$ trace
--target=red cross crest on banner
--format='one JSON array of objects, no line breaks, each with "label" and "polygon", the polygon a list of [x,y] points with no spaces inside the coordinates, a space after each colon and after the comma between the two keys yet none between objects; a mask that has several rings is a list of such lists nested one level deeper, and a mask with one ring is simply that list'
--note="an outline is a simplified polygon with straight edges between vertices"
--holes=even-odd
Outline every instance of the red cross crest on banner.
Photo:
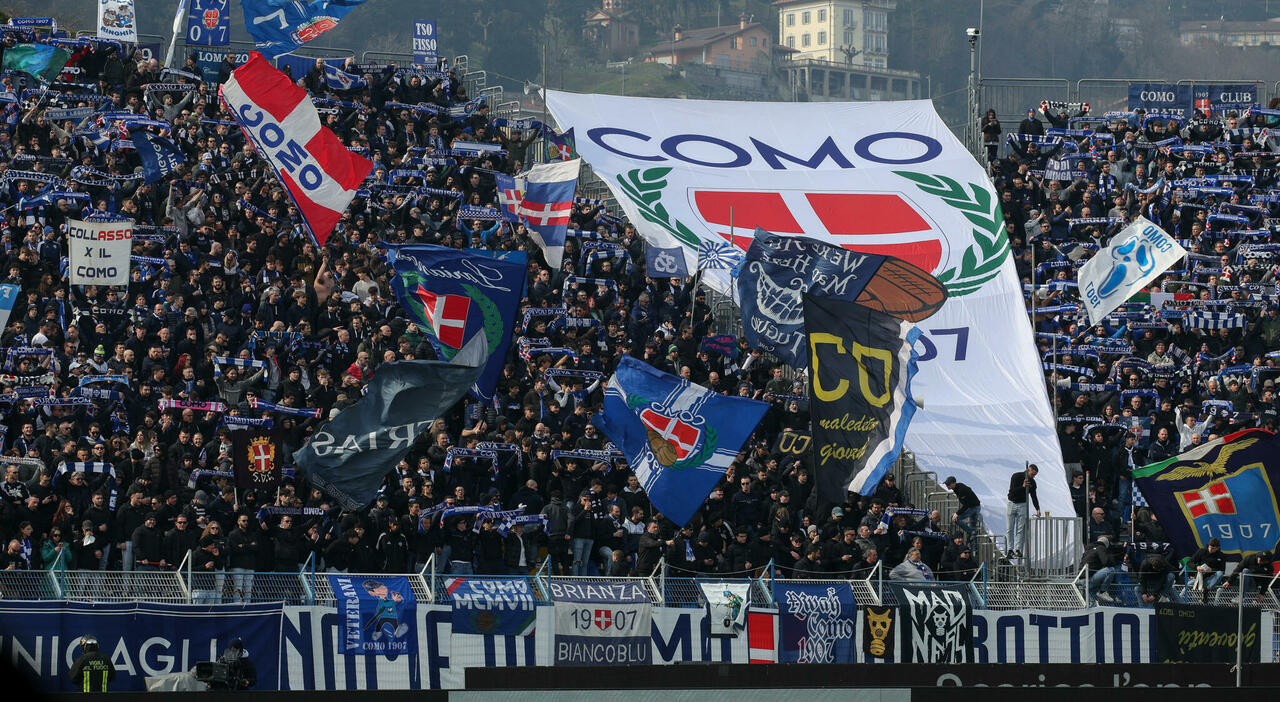
[{"label": "red cross crest on banner", "polygon": [[1205,116],[1208,117],[1212,116],[1212,104],[1210,99],[1206,98],[1201,98],[1194,101],[1194,108],[1199,111]]},{"label": "red cross crest on banner", "polygon": [[466,325],[471,299],[465,296],[432,293],[420,285],[415,293],[422,302],[429,325],[440,342],[452,348],[461,348],[465,339]]},{"label": "red cross crest on banner", "polygon": [[691,454],[697,446],[701,433],[698,428],[673,417],[662,414],[652,409],[644,409],[639,416],[642,423],[655,432],[663,439],[670,443],[675,450],[676,460],[682,460]]},{"label": "red cross crest on banner", "polygon": [[817,237],[844,248],[864,253],[891,256],[907,261],[930,273],[936,270],[944,257],[944,239],[908,199],[897,193],[826,193],[798,191],[730,191],[691,189],[690,201],[714,232],[743,251],[749,249],[756,227],[777,234]]},{"label": "red cross crest on banner", "polygon": [[594,611],[594,623],[597,628],[603,630],[609,629],[612,625],[612,611],[599,609]]},{"label": "red cross crest on banner", "polygon": [[1236,514],[1237,510],[1229,489],[1224,482],[1216,482],[1206,487],[1198,490],[1179,492],[1178,496],[1193,519],[1212,514]]},{"label": "red cross crest on banner", "polygon": [[524,191],[512,188],[502,190],[502,200],[503,206],[508,212],[518,215],[520,206],[524,197]]},{"label": "red cross crest on banner", "polygon": [[269,438],[259,437],[251,440],[248,448],[249,456],[249,470],[257,480],[262,480],[273,471],[275,464],[275,447]]},{"label": "red cross crest on banner", "polygon": [[203,24],[208,28],[213,29],[219,24],[220,14],[217,9],[206,9],[203,13],[202,20]]},{"label": "red cross crest on banner", "polygon": [[520,206],[520,214],[529,226],[551,226],[568,225],[573,203],[570,201],[547,203],[531,202],[525,199]]}]

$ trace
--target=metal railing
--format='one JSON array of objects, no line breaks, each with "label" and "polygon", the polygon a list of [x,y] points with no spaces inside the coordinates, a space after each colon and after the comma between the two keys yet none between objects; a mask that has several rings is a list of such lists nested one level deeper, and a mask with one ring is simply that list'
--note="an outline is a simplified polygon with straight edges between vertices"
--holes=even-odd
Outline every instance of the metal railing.
[{"label": "metal railing", "polygon": [[[173,571],[82,571],[66,569],[60,561],[47,571],[0,571],[0,600],[63,600],[89,602],[142,602],[211,604],[243,602],[330,606],[336,603],[327,573],[305,568],[298,572],[258,572],[247,575],[233,572],[195,573],[186,560]],[[545,563],[529,575],[453,575],[440,572],[433,557],[420,572],[405,574],[419,602],[451,605],[449,579],[525,578],[539,601],[552,602],[550,579],[605,584],[638,583],[654,605],[673,607],[703,607],[707,603],[699,583],[729,581],[750,583],[750,604],[767,608],[775,606],[774,588],[788,583],[849,585],[857,605],[897,605],[895,582],[887,578],[886,568],[881,562],[864,578],[823,577],[796,579],[778,577],[772,562],[753,577],[729,577],[714,573],[677,577],[663,560],[651,577],[613,578],[598,576],[552,576]],[[989,569],[984,563],[968,581],[950,581],[967,587],[975,608],[993,610],[1041,609],[1072,610],[1088,607],[1099,601],[1107,605],[1137,608],[1151,606],[1140,599],[1136,577],[1119,570],[1101,598],[1089,591],[1088,570],[1083,568],[1068,577],[1041,579],[1021,579],[1007,565]],[[1241,586],[1218,588],[1204,596],[1186,582],[1176,582],[1172,589],[1177,600],[1280,611],[1280,601],[1271,587],[1277,578],[1269,577],[1265,593],[1259,595],[1256,576],[1241,602]],[[356,574],[348,576],[378,578],[389,574]]]},{"label": "metal railing", "polygon": [[[1280,610],[1280,601],[1274,589],[1278,575],[1255,575],[1243,572],[1234,582],[1234,587],[1225,583],[1209,591],[1197,590],[1192,581],[1176,577],[1171,589],[1177,599],[1187,603]],[[1115,567],[1112,578],[1105,588],[1093,592],[1088,568],[1082,568],[1070,585],[1078,594],[1083,605],[1089,606],[1097,602],[1104,604],[1128,607],[1143,607],[1147,604],[1142,601],[1140,584],[1132,572]],[[1265,587],[1258,587],[1265,580]]]},{"label": "metal railing", "polygon": [[1025,115],[1027,109],[1037,106],[1043,100],[1070,101],[1073,92],[1070,80],[1065,79],[1045,78],[991,78],[983,77],[979,89],[979,111],[982,115],[989,109],[994,109],[1002,124],[1012,121],[1015,126]]},{"label": "metal railing", "polygon": [[1054,100],[1090,103],[1092,114],[1099,115],[1114,109],[1127,109],[1129,84],[1149,83],[1182,85],[1215,84],[1254,84],[1258,89],[1258,102],[1265,106],[1271,98],[1280,97],[1280,81],[1272,82],[1246,78],[1224,79],[1195,78],[1173,81],[1163,78],[1084,78],[1075,80],[1041,77],[1007,78],[995,77],[982,77],[979,89],[979,113],[984,115],[987,109],[994,109],[1006,132],[1016,131],[1016,126],[1024,117],[1028,108],[1037,107],[1042,100]]}]

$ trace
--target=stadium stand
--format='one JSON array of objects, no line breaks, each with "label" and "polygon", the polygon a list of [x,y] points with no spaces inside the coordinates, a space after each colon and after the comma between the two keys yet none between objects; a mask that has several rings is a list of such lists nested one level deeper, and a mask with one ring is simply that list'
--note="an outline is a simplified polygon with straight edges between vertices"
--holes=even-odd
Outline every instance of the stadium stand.
[{"label": "stadium stand", "polygon": [[[193,56],[180,70],[163,69],[114,41],[71,40],[76,71],[54,92],[4,76],[0,163],[4,281],[22,289],[2,334],[4,395],[0,596],[11,599],[152,600],[162,602],[331,602],[319,573],[411,573],[423,599],[439,601],[449,571],[528,576],[543,589],[548,577],[639,578],[655,603],[703,604],[693,577],[748,578],[754,603],[771,603],[774,580],[852,581],[861,604],[891,600],[884,584],[916,546],[929,579],[963,582],[989,608],[1079,607],[1089,595],[1077,555],[1047,583],[1026,560],[1005,558],[1002,535],[965,534],[951,518],[964,505],[906,456],[873,495],[825,505],[817,500],[805,454],[791,450],[809,427],[802,379],[744,343],[724,354],[700,342],[737,324],[732,307],[686,280],[647,277],[643,242],[632,225],[606,208],[599,189],[579,192],[562,270],[551,270],[523,225],[464,218],[462,208],[500,208],[495,175],[519,173],[542,155],[537,133],[496,121],[458,61],[441,74],[346,61],[368,84],[351,90],[332,87],[320,58],[298,78],[345,146],[374,160],[376,170],[322,248],[302,234],[299,213],[215,97],[234,64],[207,81]],[[1054,107],[1028,117],[1004,143],[1000,123],[987,121],[990,164],[1054,396],[1077,515],[1084,522],[1103,510],[1087,541],[1106,534],[1127,572],[1166,537],[1148,509],[1134,508],[1131,468],[1243,427],[1276,428],[1277,244],[1272,243],[1277,119],[1273,109],[1172,122],[1136,113],[1114,113],[1082,130]],[[233,426],[273,421],[281,430],[276,453],[287,461],[317,427],[356,401],[380,363],[435,355],[395,301],[378,242],[413,242],[529,254],[526,309],[565,306],[578,324],[525,322],[491,404],[464,399],[416,444],[369,510],[345,511],[298,478],[271,495],[235,491],[229,458]],[[771,410],[693,522],[683,527],[658,518],[629,470],[572,453],[603,450],[606,441],[587,421],[601,404],[600,384],[558,383],[548,368],[610,373],[623,353],[721,392],[767,400]],[[1189,268],[1162,276],[1149,296],[1090,328],[1077,322],[1075,270],[1082,257],[1139,213],[1174,232],[1191,254]],[[128,290],[68,286],[65,222],[98,214],[126,215],[140,226]],[[129,129],[168,135],[187,160],[162,184],[143,185]],[[546,516],[546,525],[504,538],[490,519],[422,516],[438,507],[486,506]],[[520,448],[501,470],[450,451],[487,441]],[[620,245],[630,263],[585,255],[595,239]],[[4,27],[4,46],[53,40],[25,28]],[[564,280],[574,275],[614,281],[614,287]],[[536,349],[543,344],[571,350],[555,360]],[[1117,576],[1116,598],[1135,603]],[[101,105],[120,119],[94,117]]]}]

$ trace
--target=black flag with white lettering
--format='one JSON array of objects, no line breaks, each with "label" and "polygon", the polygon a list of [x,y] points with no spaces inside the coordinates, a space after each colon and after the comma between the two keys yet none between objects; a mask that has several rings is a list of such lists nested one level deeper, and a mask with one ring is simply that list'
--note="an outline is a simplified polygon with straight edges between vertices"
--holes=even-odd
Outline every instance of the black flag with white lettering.
[{"label": "black flag with white lettering", "polygon": [[898,603],[898,621],[902,628],[902,661],[916,663],[966,663],[972,661],[973,638],[972,607],[967,586],[960,584],[927,583],[910,585],[896,583],[889,585]]},{"label": "black flag with white lettering", "polygon": [[314,485],[321,488],[347,509],[360,509],[373,500],[384,475],[393,470],[409,451],[418,436],[437,418],[441,416],[467,392],[482,372],[489,351],[484,334],[476,334],[449,363],[430,361],[401,361],[382,364],[375,373],[365,396],[315,432],[308,443],[294,454],[295,463]]},{"label": "black flag with white lettering", "polygon": [[805,293],[803,298],[805,327],[808,331],[812,456],[820,498],[836,503],[844,501],[847,491],[870,495],[899,455],[908,426],[916,407],[910,391],[910,382],[916,371],[918,355],[912,346],[921,332],[908,322],[855,303]]}]

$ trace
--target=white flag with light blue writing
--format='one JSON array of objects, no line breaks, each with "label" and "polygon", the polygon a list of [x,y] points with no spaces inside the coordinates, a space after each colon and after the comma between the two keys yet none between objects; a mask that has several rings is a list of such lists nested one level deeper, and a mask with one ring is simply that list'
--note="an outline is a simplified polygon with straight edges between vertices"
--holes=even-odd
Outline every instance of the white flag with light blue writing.
[{"label": "white flag with light blue writing", "polygon": [[1087,310],[1091,324],[1098,324],[1102,319],[1185,256],[1187,252],[1166,231],[1140,215],[1136,220],[1113,238],[1107,247],[1099,251],[1080,268],[1078,277],[1083,307]]},{"label": "white flag with light blue writing", "polygon": [[5,328],[10,315],[20,290],[20,286],[13,284],[0,284],[0,329]]}]

